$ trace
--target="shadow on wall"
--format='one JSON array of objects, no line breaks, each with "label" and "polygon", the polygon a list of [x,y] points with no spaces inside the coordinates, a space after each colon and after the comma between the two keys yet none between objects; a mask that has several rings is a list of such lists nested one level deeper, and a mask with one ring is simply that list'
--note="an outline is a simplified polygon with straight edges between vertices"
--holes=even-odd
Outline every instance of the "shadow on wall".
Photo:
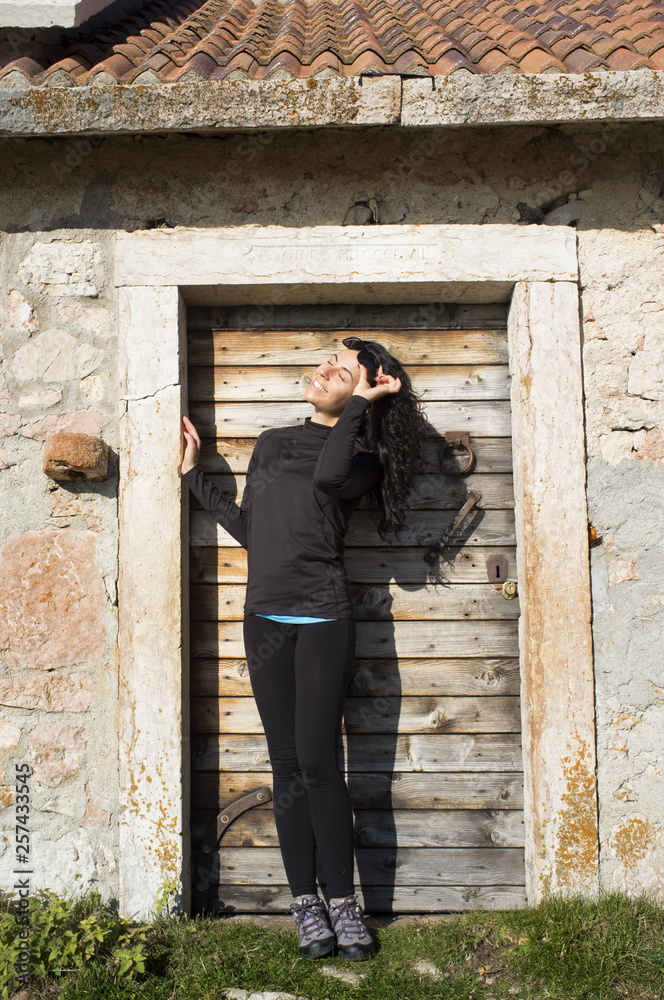
[{"label": "shadow on wall", "polygon": [[0,228],[7,232],[41,232],[76,229],[137,231],[151,228],[243,226],[252,224],[311,227],[315,225],[472,224],[565,225],[580,228],[632,229],[664,222],[664,192],[660,172],[664,138],[656,123],[599,126],[462,129],[417,132],[396,127],[344,128],[292,133],[264,132],[241,135],[84,136],[0,142],[4,166],[4,196],[0,205]]}]

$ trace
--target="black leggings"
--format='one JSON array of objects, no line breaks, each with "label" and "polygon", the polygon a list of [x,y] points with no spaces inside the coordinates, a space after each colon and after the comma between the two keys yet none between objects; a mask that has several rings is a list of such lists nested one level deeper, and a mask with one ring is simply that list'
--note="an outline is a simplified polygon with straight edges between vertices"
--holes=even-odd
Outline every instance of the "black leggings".
[{"label": "black leggings", "polygon": [[344,700],[353,669],[356,635],[354,618],[306,624],[283,623],[248,613],[243,622],[245,649],[254,696],[266,736],[273,777],[273,807],[283,862],[292,896],[317,892],[315,852],[316,846],[329,898],[346,897],[354,892],[353,814],[348,789],[338,766],[338,749]]}]

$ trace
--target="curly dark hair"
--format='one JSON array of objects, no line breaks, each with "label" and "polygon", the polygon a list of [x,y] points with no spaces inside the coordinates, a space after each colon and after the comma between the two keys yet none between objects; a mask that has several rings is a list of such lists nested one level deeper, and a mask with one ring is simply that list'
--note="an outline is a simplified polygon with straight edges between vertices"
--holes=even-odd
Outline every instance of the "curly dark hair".
[{"label": "curly dark hair", "polygon": [[379,342],[358,339],[363,349],[371,353],[382,367],[384,373],[400,379],[401,387],[397,393],[390,393],[373,401],[364,416],[357,439],[362,449],[377,453],[383,465],[383,475],[367,495],[377,505],[379,516],[377,531],[384,541],[390,543],[398,539],[404,526],[408,499],[416,476],[424,470],[427,423],[420,400],[413,389],[411,380],[401,363]]}]

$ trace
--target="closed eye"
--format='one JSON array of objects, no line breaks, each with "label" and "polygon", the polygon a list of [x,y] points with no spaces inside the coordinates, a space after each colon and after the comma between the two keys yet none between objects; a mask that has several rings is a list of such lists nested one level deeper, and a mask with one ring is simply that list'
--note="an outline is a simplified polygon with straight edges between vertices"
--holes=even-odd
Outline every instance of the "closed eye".
[{"label": "closed eye", "polygon": [[[350,381],[348,379],[344,378],[340,371],[339,373],[338,373],[342,381],[346,382]],[[332,360],[332,359],[328,359],[328,363],[333,364],[337,362],[333,361]]]}]

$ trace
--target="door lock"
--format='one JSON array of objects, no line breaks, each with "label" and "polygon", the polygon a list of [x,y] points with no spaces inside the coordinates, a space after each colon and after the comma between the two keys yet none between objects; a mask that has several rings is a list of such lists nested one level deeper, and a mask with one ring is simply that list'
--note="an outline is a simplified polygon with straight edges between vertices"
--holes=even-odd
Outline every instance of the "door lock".
[{"label": "door lock", "polygon": [[507,559],[503,554],[489,555],[486,561],[488,579],[490,583],[497,584],[501,584],[507,581],[507,576],[508,566]]},{"label": "door lock", "polygon": [[518,589],[516,581],[508,580],[503,583],[502,590],[502,595],[505,599],[510,600],[514,599],[517,595]]}]

